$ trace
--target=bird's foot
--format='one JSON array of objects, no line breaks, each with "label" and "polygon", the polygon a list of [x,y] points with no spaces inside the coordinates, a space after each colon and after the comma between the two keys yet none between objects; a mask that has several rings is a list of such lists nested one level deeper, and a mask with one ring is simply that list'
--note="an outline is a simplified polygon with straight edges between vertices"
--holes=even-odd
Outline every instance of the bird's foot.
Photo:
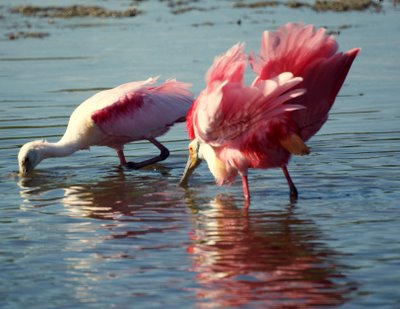
[{"label": "bird's foot", "polygon": [[134,162],[127,162],[125,166],[129,169],[137,169],[141,168],[141,165]]},{"label": "bird's foot", "polygon": [[290,188],[290,202],[293,203],[297,202],[298,198],[298,193],[297,188],[293,186],[293,187]]}]

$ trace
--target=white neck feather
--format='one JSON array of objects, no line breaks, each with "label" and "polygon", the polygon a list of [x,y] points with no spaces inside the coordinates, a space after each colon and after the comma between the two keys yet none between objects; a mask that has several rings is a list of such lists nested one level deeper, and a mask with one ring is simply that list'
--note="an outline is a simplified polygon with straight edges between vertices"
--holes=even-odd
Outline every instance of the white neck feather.
[{"label": "white neck feather", "polygon": [[201,143],[199,149],[199,157],[207,161],[210,170],[214,175],[213,170],[215,170],[216,162],[217,158],[214,150],[210,145],[203,143]]},{"label": "white neck feather", "polygon": [[215,178],[217,183],[220,185],[232,182],[236,174],[236,170],[235,170],[228,166],[222,161],[218,158],[214,150],[210,145],[202,143],[200,144],[199,153],[200,157],[206,160],[210,171]]},{"label": "white neck feather", "polygon": [[62,143],[64,142],[60,141],[56,143],[51,143],[45,142],[43,145],[42,151],[44,158],[57,157],[63,157],[68,156],[80,149],[79,148],[75,146],[77,145]]}]

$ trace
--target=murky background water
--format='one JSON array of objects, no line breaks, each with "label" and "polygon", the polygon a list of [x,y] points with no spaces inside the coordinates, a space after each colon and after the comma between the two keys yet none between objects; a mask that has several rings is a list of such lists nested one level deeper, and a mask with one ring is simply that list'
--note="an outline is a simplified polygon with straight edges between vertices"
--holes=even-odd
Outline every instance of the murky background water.
[{"label": "murky background water", "polygon": [[[241,306],[249,308],[326,306],[398,308],[400,304],[400,209],[399,144],[400,26],[399,9],[390,1],[382,1],[383,11],[368,10],[341,13],[329,12],[318,13],[308,8],[291,9],[282,5],[254,9],[233,7],[235,1],[199,1],[171,7],[177,1],[139,1],[138,8],[143,14],[128,18],[106,18],[84,17],[70,18],[28,17],[8,12],[11,6],[38,3],[34,1],[2,1],[0,8],[0,308],[153,308],[157,307],[204,308],[225,308]],[[246,41],[248,50],[258,50],[262,30],[274,28],[288,21],[302,21],[326,27],[336,34],[342,50],[361,46],[362,51],[353,66],[325,127],[309,142],[312,152],[311,156],[292,159],[289,168],[301,195],[296,203],[289,203],[287,183],[279,170],[251,171],[249,177],[253,200],[248,214],[242,210],[243,201],[240,182],[229,188],[216,187],[205,165],[198,169],[187,191],[176,186],[185,164],[187,141],[183,123],[178,125],[160,139],[172,152],[165,162],[137,171],[121,171],[117,168],[118,160],[113,150],[97,147],[64,158],[44,160],[33,177],[19,178],[16,157],[21,144],[40,137],[54,142],[63,134],[70,114],[77,105],[100,89],[112,87],[124,82],[160,75],[163,79],[172,77],[192,83],[196,95],[203,87],[203,77],[213,58],[238,41]],[[148,142],[138,142],[127,146],[127,155],[137,161],[157,152]],[[84,1],[115,10],[127,10],[131,1]],[[75,1],[58,1],[57,5],[71,5]],[[51,5],[54,1],[40,1],[40,5]]]}]

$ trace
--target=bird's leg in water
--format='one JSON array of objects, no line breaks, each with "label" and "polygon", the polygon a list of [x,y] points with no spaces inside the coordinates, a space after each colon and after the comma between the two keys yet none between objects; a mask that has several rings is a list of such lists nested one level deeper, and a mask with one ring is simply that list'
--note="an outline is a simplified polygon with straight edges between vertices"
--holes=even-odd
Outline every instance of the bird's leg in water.
[{"label": "bird's leg in water", "polygon": [[141,168],[145,166],[150,165],[155,163],[166,159],[169,155],[169,150],[155,139],[153,138],[149,138],[148,140],[157,147],[160,151],[160,155],[159,155],[155,157],[138,163],[132,162],[127,162],[126,165],[128,168],[137,169]]},{"label": "bird's leg in water", "polygon": [[124,166],[128,165],[127,164],[124,154],[123,150],[117,150],[117,152],[120,162],[120,167]]},{"label": "bird's leg in water", "polygon": [[289,186],[290,190],[290,198],[296,200],[298,197],[298,193],[297,189],[292,180],[289,173],[286,165],[284,165],[283,167],[282,165],[282,170]]},{"label": "bird's leg in water", "polygon": [[247,208],[249,207],[250,203],[250,195],[249,191],[247,175],[242,175],[242,181],[243,191],[245,202],[244,207]]}]

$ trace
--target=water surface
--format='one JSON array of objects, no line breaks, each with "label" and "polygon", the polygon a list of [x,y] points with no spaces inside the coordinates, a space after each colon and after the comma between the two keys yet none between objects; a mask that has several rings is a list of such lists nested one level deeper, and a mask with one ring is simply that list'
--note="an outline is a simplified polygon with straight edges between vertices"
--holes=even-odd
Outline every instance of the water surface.
[{"label": "water surface", "polygon": [[[282,6],[253,9],[233,7],[233,1],[203,1],[188,3],[186,13],[175,14],[165,1],[145,1],[138,3],[142,14],[132,18],[73,18],[69,19],[28,17],[9,13],[9,7],[30,1],[3,1],[0,7],[0,266],[0,308],[152,308],[163,307],[202,308],[250,308],[332,306],[355,308],[397,308],[400,304],[400,243],[397,235],[400,227],[399,190],[400,136],[398,98],[400,37],[399,10],[389,1],[383,1],[383,12],[368,11],[339,13],[317,13],[307,8],[292,9]],[[326,27],[335,33],[342,50],[360,46],[363,50],[356,60],[334,106],[329,120],[321,131],[309,142],[312,152],[310,156],[292,159],[289,169],[300,193],[298,202],[290,202],[286,183],[280,170],[251,171],[249,177],[253,201],[249,212],[244,211],[240,181],[227,188],[216,187],[205,165],[197,170],[187,191],[177,186],[185,164],[187,141],[184,125],[180,123],[160,139],[171,151],[171,156],[165,161],[138,171],[123,171],[117,168],[118,160],[113,150],[99,147],[77,153],[70,157],[43,161],[31,177],[18,177],[16,156],[21,145],[33,139],[57,140],[63,134],[70,114],[79,103],[98,91],[125,82],[160,75],[162,79],[173,77],[193,84],[192,90],[197,94],[204,86],[203,77],[213,58],[238,41],[246,41],[248,50],[258,50],[262,30],[273,28],[288,21],[301,21]],[[137,142],[127,146],[126,155],[133,160],[141,160],[158,152],[148,142]],[[130,1],[111,2],[94,0],[89,3],[123,11],[130,5]],[[10,41],[10,34],[31,31],[47,33],[43,38],[18,38]],[[74,1],[60,1],[60,5],[70,5]]]}]

